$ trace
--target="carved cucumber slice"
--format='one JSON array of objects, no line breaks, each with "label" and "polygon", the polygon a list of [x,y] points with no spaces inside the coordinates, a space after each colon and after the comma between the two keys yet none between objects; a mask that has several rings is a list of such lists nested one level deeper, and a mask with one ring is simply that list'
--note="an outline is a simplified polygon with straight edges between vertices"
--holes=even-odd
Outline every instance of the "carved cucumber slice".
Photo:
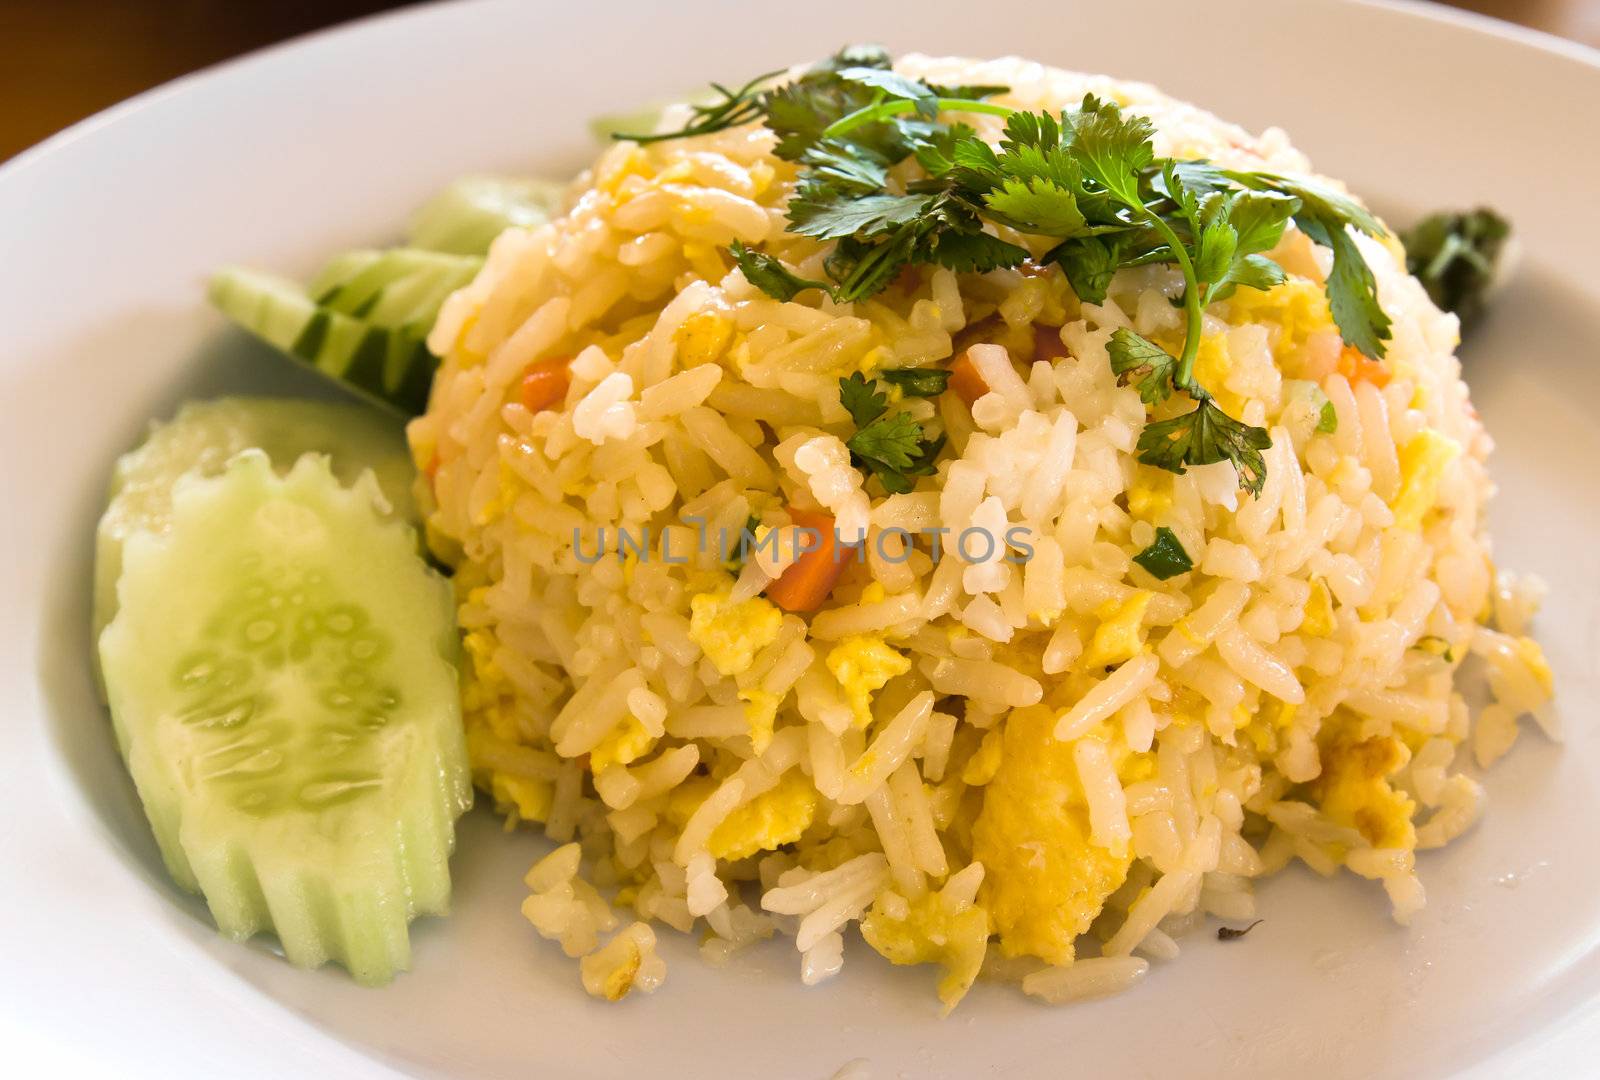
[{"label": "carved cucumber slice", "polygon": [[189,474],[176,485],[166,533],[134,532],[124,544],[118,613],[99,640],[115,730],[168,867],[177,882],[204,895],[221,931],[234,939],[274,930],[291,962],[307,967],[337,960],[362,983],[380,984],[409,964],[408,920],[447,909],[455,819],[471,802],[454,661],[456,639],[450,588],[418,558],[411,528],[380,512],[378,485],[367,475],[345,489],[320,455],[304,456],[286,476],[276,475],[265,453],[246,450],[215,478]]},{"label": "carved cucumber slice", "polygon": [[173,485],[185,473],[218,474],[235,454],[249,448],[261,448],[280,470],[287,471],[306,451],[329,454],[336,477],[348,484],[370,468],[397,516],[412,522],[417,518],[411,491],[416,472],[400,425],[393,417],[355,404],[267,398],[224,398],[185,404],[171,421],[153,427],[143,444],[118,459],[112,477],[108,506],[97,528],[93,630],[96,638],[114,614],[123,540],[137,530],[164,531],[170,513]]},{"label": "carved cucumber slice", "polygon": [[424,411],[437,361],[424,344],[432,316],[403,325],[385,326],[320,305],[297,284],[277,276],[231,266],[218,271],[207,286],[211,304],[243,328],[284,353],[373,402],[409,418]]}]

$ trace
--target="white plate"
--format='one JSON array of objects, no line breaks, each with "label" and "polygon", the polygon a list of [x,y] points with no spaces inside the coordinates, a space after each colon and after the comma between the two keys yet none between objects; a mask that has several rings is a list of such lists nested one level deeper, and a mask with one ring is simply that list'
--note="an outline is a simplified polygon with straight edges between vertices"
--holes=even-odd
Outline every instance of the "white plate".
[{"label": "white plate", "polygon": [[[542,9],[505,3],[428,7],[312,38],[188,79],[87,122],[0,170],[0,376],[6,413],[0,444],[8,522],[0,645],[0,753],[8,802],[0,831],[0,1048],[62,1070],[125,1075],[345,1075],[614,1076],[630,1066],[674,1076],[826,1077],[859,1058],[873,1077],[1084,1075],[1419,1075],[1593,1065],[1582,1053],[1600,1040],[1600,871],[1594,858],[1600,772],[1595,726],[1600,584],[1597,317],[1596,141],[1582,134],[1600,101],[1596,54],[1433,8],[1222,0],[1184,4],[926,0],[906,8],[847,3],[765,5],[615,0]],[[1429,207],[1488,202],[1516,221],[1527,258],[1465,358],[1476,401],[1499,440],[1494,534],[1504,565],[1542,574],[1555,586],[1539,627],[1555,669],[1570,741],[1559,749],[1532,732],[1488,779],[1491,807],[1475,833],[1420,862],[1431,904],[1410,931],[1392,926],[1380,891],[1347,875],[1327,883],[1293,871],[1262,889],[1265,923],[1241,943],[1198,940],[1129,996],[1057,1011],[982,984],[950,1019],[939,1020],[929,971],[892,969],[858,945],[833,984],[803,990],[794,953],[777,944],[720,971],[699,964],[689,943],[668,935],[669,981],[657,995],[608,1008],[581,994],[573,967],[520,918],[521,874],[541,847],[530,835],[502,836],[486,814],[472,816],[462,836],[455,915],[417,927],[414,971],[383,991],[359,990],[337,971],[297,972],[266,951],[217,940],[200,905],[167,882],[87,676],[90,533],[111,459],[184,396],[242,389],[316,392],[313,382],[226,329],[202,302],[205,274],[230,260],[307,273],[329,251],[391,236],[407,210],[446,180],[474,168],[571,171],[590,155],[589,116],[824,53],[850,40],[880,40],[899,50],[1026,55],[1059,65],[1146,79],[1249,126],[1284,125],[1314,160],[1400,222]]]}]

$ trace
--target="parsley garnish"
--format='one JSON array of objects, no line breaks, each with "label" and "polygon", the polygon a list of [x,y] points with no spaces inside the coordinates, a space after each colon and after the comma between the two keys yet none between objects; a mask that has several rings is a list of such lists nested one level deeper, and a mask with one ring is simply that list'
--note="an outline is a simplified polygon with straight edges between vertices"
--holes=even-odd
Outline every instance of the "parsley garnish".
[{"label": "parsley garnish", "polygon": [[[1228,416],[1194,377],[1205,307],[1241,288],[1268,289],[1285,280],[1285,271],[1268,256],[1290,221],[1335,255],[1326,286],[1332,314],[1344,340],[1372,358],[1382,357],[1390,323],[1377,301],[1375,280],[1348,228],[1381,236],[1383,225],[1355,201],[1302,179],[1156,156],[1151,121],[1091,95],[1059,116],[1011,109],[988,101],[1002,86],[943,87],[897,74],[884,50],[869,47],[844,49],[785,85],[760,91],[765,76],[733,92],[719,87],[723,102],[698,108],[685,136],[761,118],[778,139],[773,153],[799,167],[788,211],[790,231],[834,244],[823,265],[828,282],[800,278],[774,258],[737,246],[733,253],[752,284],[782,301],[817,287],[842,304],[875,295],[907,265],[936,264],[962,273],[1020,265],[1031,253],[1000,230],[1057,240],[1042,258],[1059,266],[1082,301],[1101,303],[1114,273],[1125,267],[1173,263],[1184,277],[1185,338],[1175,355],[1129,330],[1119,330],[1110,345],[1113,368],[1151,408],[1161,410],[1180,391],[1194,408],[1149,424],[1139,442],[1140,461],[1175,472],[1224,460],[1232,462],[1244,487],[1258,494],[1265,477],[1261,451],[1272,445],[1266,432]],[[857,430],[874,454],[852,449],[906,479],[914,434],[891,417]],[[966,124],[940,121],[941,115],[983,113],[1006,117],[1003,138],[993,147]],[[913,158],[924,175],[910,179],[900,166]]]},{"label": "parsley garnish", "polygon": [[945,442],[943,434],[930,438],[919,423],[905,412],[888,413],[887,395],[877,389],[876,384],[858,372],[839,380],[841,404],[851,416],[858,430],[846,442],[854,464],[879,480],[885,490],[892,494],[907,493],[915,487],[915,477],[932,474],[935,470],[935,461]]},{"label": "parsley garnish", "polygon": [[1165,526],[1157,528],[1154,541],[1144,550],[1133,556],[1133,561],[1157,579],[1164,581],[1193,569],[1193,562],[1173,531]]}]

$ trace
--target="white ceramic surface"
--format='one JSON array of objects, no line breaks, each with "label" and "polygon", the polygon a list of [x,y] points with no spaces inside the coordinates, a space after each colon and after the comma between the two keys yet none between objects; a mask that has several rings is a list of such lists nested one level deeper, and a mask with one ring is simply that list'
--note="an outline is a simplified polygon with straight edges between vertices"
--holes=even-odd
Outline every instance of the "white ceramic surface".
[{"label": "white ceramic surface", "polygon": [[[617,1076],[632,1064],[672,1077],[769,1076],[821,1080],[860,1059],[860,1076],[1363,1075],[1507,1074],[1556,1065],[1587,1073],[1600,1035],[1600,872],[1594,860],[1600,807],[1596,664],[1600,656],[1600,430],[1591,417],[1600,392],[1595,139],[1580,134],[1600,106],[1597,54],[1428,7],[1212,0],[1202,3],[923,0],[911,6],[818,0],[804,6],[618,0],[605,4],[431,6],[314,37],[178,82],[85,123],[0,169],[0,457],[7,521],[0,630],[0,1059],[62,1075]],[[589,155],[588,117],[808,57],[857,39],[931,52],[1004,53],[1149,80],[1249,126],[1284,125],[1324,171],[1341,176],[1397,222],[1433,206],[1490,202],[1514,219],[1526,249],[1521,271],[1465,354],[1475,399],[1499,442],[1494,534],[1504,565],[1541,573],[1555,586],[1538,628],[1557,673],[1568,742],[1558,749],[1532,731],[1488,778],[1489,814],[1463,842],[1420,860],[1431,904],[1409,931],[1392,926],[1379,889],[1346,876],[1327,883],[1293,870],[1262,889],[1263,924],[1240,943],[1197,939],[1129,996],[1070,1009],[1046,1009],[1009,989],[981,984],[951,1019],[939,1020],[930,972],[890,968],[857,942],[841,977],[820,990],[800,987],[795,954],[776,943],[717,971],[668,934],[669,981],[655,996],[606,1007],[579,993],[574,967],[520,919],[521,874],[542,847],[531,835],[504,836],[483,812],[467,820],[456,862],[456,913],[415,928],[415,970],[381,992],[359,990],[337,971],[297,972],[266,950],[217,940],[200,905],[167,882],[89,680],[87,618],[91,529],[111,459],[184,396],[239,390],[321,391],[311,380],[225,328],[202,302],[207,270],[233,260],[305,274],[330,250],[385,239],[420,198],[462,171],[499,168],[569,173]]]}]

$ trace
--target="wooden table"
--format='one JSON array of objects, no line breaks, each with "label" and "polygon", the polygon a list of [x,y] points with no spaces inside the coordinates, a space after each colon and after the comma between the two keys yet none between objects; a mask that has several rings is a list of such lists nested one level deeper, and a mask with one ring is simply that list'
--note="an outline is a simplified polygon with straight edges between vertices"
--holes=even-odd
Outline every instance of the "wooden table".
[{"label": "wooden table", "polygon": [[[390,0],[113,0],[0,0],[0,161],[70,124],[142,90],[215,62],[321,27],[402,4]],[[1600,46],[1600,0],[1451,0],[1464,7]]]}]

